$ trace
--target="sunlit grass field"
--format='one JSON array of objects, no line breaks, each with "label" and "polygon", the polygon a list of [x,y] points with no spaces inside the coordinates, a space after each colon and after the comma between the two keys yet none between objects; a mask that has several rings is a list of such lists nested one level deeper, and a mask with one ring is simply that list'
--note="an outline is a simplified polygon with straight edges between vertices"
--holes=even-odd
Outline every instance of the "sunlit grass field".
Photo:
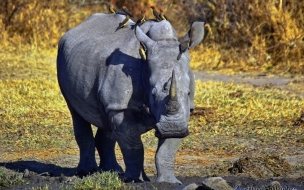
[{"label": "sunlit grass field", "polygon": [[[107,11],[106,1],[90,4],[91,1],[65,1],[55,0],[47,1],[39,0],[9,1],[0,2],[0,112],[0,162],[4,162],[34,159],[43,160],[66,155],[78,155],[78,148],[74,139],[70,115],[57,83],[56,74],[56,58],[57,42],[64,32],[86,19],[90,14]],[[294,1],[270,0],[260,1],[251,1],[233,0],[231,5],[222,0],[210,1],[187,1],[163,0],[147,0],[143,1],[117,1],[118,6],[127,3],[130,10],[138,17],[140,9],[146,9],[148,18],[154,18],[148,7],[154,3],[164,9],[166,15],[177,31],[179,37],[187,32],[191,21],[202,18],[200,14],[203,8],[206,12],[205,18],[210,22],[211,30],[203,43],[191,50],[191,67],[196,70],[218,71],[231,74],[242,72],[266,73],[289,76],[302,75],[304,71],[304,17],[302,13],[303,5]],[[294,126],[294,122],[298,119],[304,110],[303,96],[297,95],[304,93],[304,83],[288,84],[290,89],[295,89],[297,94],[274,87],[254,87],[243,84],[196,81],[196,91],[195,102],[197,107],[190,119],[190,135],[183,140],[176,157],[187,155],[203,157],[211,154],[216,158],[228,156],[237,156],[248,153],[255,155],[272,153],[282,155],[298,154],[297,150],[304,148],[304,125]],[[153,130],[142,135],[147,161],[152,162],[157,142]],[[100,178],[99,173],[90,178],[79,181],[74,185],[80,189],[86,187],[91,188],[100,187],[95,178]],[[8,185],[13,181],[5,170],[0,170],[0,188],[5,177]],[[118,188],[126,187],[116,181],[117,176],[106,173],[105,178],[111,177]],[[21,178],[13,177],[18,184]],[[178,157],[175,162],[183,162]]]},{"label": "sunlit grass field", "polygon": [[[57,149],[63,149],[67,148],[72,139],[73,133],[69,113],[58,87],[56,75],[56,53],[51,51],[37,52],[29,50],[22,52],[7,52],[1,54],[0,92],[1,91],[0,97],[1,105],[0,112],[1,122],[0,126],[1,134],[1,155],[2,159],[8,158],[17,159],[26,157],[24,150],[30,155],[34,157],[38,154],[43,154],[40,156],[47,156],[48,154],[40,151],[41,149],[48,150],[49,154],[55,153]],[[35,150],[38,153],[34,154]]]},{"label": "sunlit grass field", "polygon": [[[0,100],[1,104],[0,111],[0,153],[0,160],[15,160],[34,157],[42,158],[56,156],[63,154],[77,154],[78,150],[74,138],[70,115],[57,83],[56,74],[56,53],[49,51],[35,53],[8,52],[1,57],[0,90]],[[243,143],[238,144],[234,139],[242,139],[253,138],[266,143],[278,143],[293,146],[303,146],[304,126],[293,127],[293,123],[298,119],[304,109],[304,102],[302,98],[283,90],[272,88],[246,86],[232,83],[212,82],[204,82],[196,81],[196,92],[195,101],[197,108],[191,117],[190,124],[190,135],[184,139],[181,149],[180,154],[200,154],[204,152],[217,151],[236,154],[246,150]],[[155,149],[157,141],[152,131],[142,136],[146,149]],[[218,139],[222,139],[219,143]]]}]

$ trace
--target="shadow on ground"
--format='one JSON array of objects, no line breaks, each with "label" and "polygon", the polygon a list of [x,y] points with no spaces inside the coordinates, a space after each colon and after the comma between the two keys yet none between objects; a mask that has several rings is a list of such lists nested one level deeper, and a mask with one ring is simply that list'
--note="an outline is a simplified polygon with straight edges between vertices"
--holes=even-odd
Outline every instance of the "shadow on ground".
[{"label": "shadow on ground", "polygon": [[16,162],[10,162],[4,163],[6,162],[0,163],[0,166],[2,166],[8,169],[19,172],[24,173],[26,169],[39,175],[44,176],[58,177],[62,175],[67,176],[74,176],[76,171],[75,168],[67,168],[59,166],[52,164],[43,163],[35,161],[18,161]]}]

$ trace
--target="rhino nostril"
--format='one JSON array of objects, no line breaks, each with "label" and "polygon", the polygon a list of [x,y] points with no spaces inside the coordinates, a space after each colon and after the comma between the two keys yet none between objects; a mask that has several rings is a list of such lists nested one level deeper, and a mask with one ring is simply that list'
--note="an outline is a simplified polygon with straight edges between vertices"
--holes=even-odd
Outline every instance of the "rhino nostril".
[{"label": "rhino nostril", "polygon": [[179,101],[171,101],[169,100],[165,106],[166,106],[166,112],[168,115],[172,115],[176,114],[179,110],[181,106],[180,105],[178,102]]}]

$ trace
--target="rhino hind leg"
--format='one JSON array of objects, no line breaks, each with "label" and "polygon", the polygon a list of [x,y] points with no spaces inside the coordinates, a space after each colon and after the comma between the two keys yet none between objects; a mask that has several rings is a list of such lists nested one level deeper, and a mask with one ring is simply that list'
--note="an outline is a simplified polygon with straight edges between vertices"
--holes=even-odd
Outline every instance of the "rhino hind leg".
[{"label": "rhino hind leg", "polygon": [[113,171],[119,173],[123,173],[123,169],[121,167],[117,162],[116,156],[115,153],[115,148],[116,140],[111,133],[107,131],[103,131],[100,129],[98,129],[96,134],[95,137],[95,145],[97,149],[100,159],[100,164],[99,168],[103,171]]},{"label": "rhino hind leg", "polygon": [[80,116],[74,109],[69,106],[70,111],[72,116],[74,132],[75,138],[77,143],[80,150],[80,159],[79,163],[77,167],[77,175],[81,177],[91,174],[97,171],[98,171],[98,169],[95,158],[95,146],[93,134],[91,126],[91,124],[89,123]]},{"label": "rhino hind leg", "polygon": [[141,135],[139,127],[141,127],[137,125],[138,119],[133,111],[126,110],[124,111],[112,111],[109,116],[111,123],[111,128],[116,138],[120,148],[123,155],[124,162],[126,167],[124,175],[121,177],[124,182],[139,182],[143,180],[145,181],[149,181],[149,179],[146,175],[144,171],[143,165],[144,161],[144,152],[143,145],[141,139]]}]

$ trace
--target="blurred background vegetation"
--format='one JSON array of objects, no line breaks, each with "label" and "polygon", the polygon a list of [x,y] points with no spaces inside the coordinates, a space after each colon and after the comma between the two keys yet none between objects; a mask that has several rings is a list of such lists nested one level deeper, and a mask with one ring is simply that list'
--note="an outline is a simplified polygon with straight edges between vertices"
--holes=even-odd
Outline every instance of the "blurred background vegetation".
[{"label": "blurred background vegetation", "polygon": [[[153,18],[152,12],[149,6],[153,5],[164,10],[166,15],[180,36],[184,35],[189,28],[189,24],[196,20],[205,20],[212,26],[203,44],[191,51],[192,57],[191,67],[195,70],[217,70],[225,72],[268,72],[278,74],[304,74],[304,2],[296,0],[188,0],[143,0],[139,1],[117,0],[116,4],[119,9],[125,3],[135,16],[135,22],[142,9],[147,11],[148,18]],[[69,29],[80,23],[94,13],[108,13],[107,7],[111,0],[0,0],[0,35],[1,48],[0,53],[25,51],[36,52],[51,52],[55,54],[59,38]]]},{"label": "blurred background vegetation", "polygon": [[[69,111],[59,89],[56,76],[56,64],[57,44],[60,38],[66,31],[80,23],[94,13],[109,13],[107,8],[111,0],[0,0],[0,149],[0,161],[39,160],[54,158],[61,158],[68,155],[78,155],[78,147],[75,140]],[[158,9],[162,8],[180,37],[187,32],[191,23],[196,20],[207,21],[212,27],[203,43],[191,50],[191,67],[196,70],[224,72],[230,74],[241,72],[250,72],[301,77],[304,73],[304,0],[162,0],[122,1],[115,0],[116,4],[119,9],[125,2],[137,20],[141,10],[145,9],[148,18],[154,18],[150,6],[155,5]],[[303,94],[303,81],[295,79],[287,85],[291,91],[271,85],[252,87],[231,83],[196,81],[196,92],[195,103],[199,109],[190,117],[190,135],[182,141],[179,155],[205,156],[209,160],[220,157],[253,154],[266,154],[268,149],[272,154],[287,155],[297,154],[304,146],[304,126],[302,117],[304,108]],[[153,130],[142,136],[145,146],[145,157],[148,163],[153,163],[157,142]],[[149,165],[146,171],[155,172],[154,165]],[[199,166],[205,163],[198,159],[194,163]],[[300,125],[294,126],[295,120],[300,121]],[[119,160],[122,160],[122,155],[118,154]],[[186,162],[180,158],[179,163]]]}]

